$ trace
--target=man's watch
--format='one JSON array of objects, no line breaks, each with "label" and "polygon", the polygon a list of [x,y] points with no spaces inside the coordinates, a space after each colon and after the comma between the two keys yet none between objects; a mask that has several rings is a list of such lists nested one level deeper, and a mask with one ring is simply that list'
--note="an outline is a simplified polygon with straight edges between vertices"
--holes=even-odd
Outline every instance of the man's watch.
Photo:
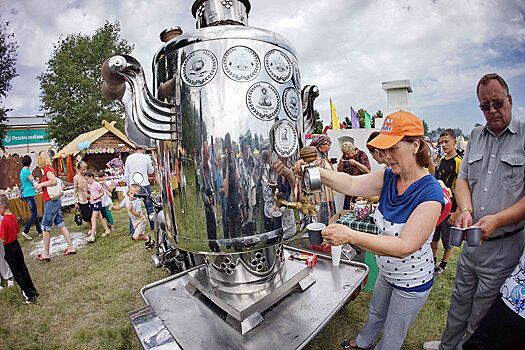
[{"label": "man's watch", "polygon": [[460,213],[462,213],[466,211],[468,211],[472,216],[473,214],[473,213],[472,209],[468,208],[464,208],[462,209],[461,209]]}]

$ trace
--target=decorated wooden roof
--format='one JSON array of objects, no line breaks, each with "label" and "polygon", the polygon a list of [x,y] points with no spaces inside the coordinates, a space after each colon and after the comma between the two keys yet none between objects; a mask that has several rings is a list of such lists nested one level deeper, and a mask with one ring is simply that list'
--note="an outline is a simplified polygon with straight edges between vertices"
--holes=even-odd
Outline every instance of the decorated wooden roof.
[{"label": "decorated wooden roof", "polygon": [[91,144],[95,143],[99,139],[108,133],[111,133],[121,140],[129,147],[135,149],[136,147],[127,137],[127,136],[115,127],[115,121],[109,122],[103,119],[102,123],[103,127],[98,129],[87,132],[78,136],[66,146],[57,152],[56,156],[53,158],[57,158],[66,154],[70,154],[70,153],[74,156],[81,152],[78,144],[84,143],[87,141]]}]

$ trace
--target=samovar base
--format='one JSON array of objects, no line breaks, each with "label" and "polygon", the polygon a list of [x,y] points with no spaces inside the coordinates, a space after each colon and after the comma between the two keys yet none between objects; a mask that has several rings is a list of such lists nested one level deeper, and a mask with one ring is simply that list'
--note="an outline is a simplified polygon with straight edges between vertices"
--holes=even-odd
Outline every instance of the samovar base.
[{"label": "samovar base", "polygon": [[201,293],[214,304],[227,313],[226,322],[235,329],[244,334],[254,328],[263,321],[262,313],[291,292],[296,289],[302,291],[306,289],[316,281],[309,275],[309,269],[306,265],[286,259],[284,269],[284,276],[269,288],[258,292],[243,294],[232,294],[223,292],[219,290],[211,284],[204,268],[197,269],[188,273],[189,281],[185,288],[191,295],[195,295],[197,291]]}]

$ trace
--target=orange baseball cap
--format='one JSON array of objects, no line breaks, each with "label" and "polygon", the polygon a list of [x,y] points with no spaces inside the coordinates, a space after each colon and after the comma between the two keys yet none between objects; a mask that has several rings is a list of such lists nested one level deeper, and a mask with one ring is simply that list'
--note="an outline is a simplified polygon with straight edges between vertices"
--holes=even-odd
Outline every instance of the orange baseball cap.
[{"label": "orange baseball cap", "polygon": [[424,136],[424,129],[422,121],[414,115],[405,111],[401,110],[387,116],[384,122],[379,135],[377,136],[366,145],[369,146],[380,149],[387,149],[394,146],[396,144],[405,136]]}]

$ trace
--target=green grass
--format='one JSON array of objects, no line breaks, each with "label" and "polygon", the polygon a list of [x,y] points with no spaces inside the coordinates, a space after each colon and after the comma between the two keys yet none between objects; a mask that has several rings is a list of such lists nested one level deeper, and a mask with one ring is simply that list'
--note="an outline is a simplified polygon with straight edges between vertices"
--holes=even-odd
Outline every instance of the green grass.
[{"label": "green grass", "polygon": [[[19,287],[7,288],[0,292],[0,349],[141,349],[128,317],[128,313],[145,305],[139,294],[141,287],[167,276],[167,271],[153,267],[150,258],[151,253],[146,251],[143,244],[130,241],[127,212],[123,210],[113,213],[117,229],[104,239],[98,235],[96,242],[79,249],[76,255],[53,257],[50,263],[39,262],[28,256],[34,241],[27,241],[23,237],[19,238],[32,279],[40,294],[37,305],[22,305],[22,297]],[[409,332],[402,349],[422,349],[422,344],[426,341],[439,339],[445,324],[459,251],[455,248],[446,271],[437,277],[429,298]],[[345,339],[355,337],[366,321],[371,293],[361,292],[357,300],[344,307],[313,341],[308,345],[306,349],[340,349],[340,343]],[[68,228],[72,231],[87,231],[87,225],[77,227],[72,213],[65,213],[64,217]],[[192,184],[188,180],[188,191],[194,191]],[[60,234],[58,230],[52,230],[52,236]],[[33,227],[30,234],[35,237],[36,233]],[[191,218],[192,224],[199,218]],[[193,192],[188,198],[194,198]],[[99,235],[102,230],[99,226]]]}]

